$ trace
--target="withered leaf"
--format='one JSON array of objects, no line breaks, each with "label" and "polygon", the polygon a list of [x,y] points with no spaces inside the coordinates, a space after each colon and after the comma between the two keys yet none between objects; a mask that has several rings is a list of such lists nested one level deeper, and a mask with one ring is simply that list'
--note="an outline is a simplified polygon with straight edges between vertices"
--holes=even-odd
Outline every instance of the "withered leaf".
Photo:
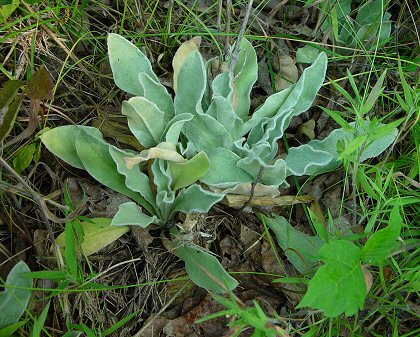
[{"label": "withered leaf", "polygon": [[41,66],[33,75],[26,88],[26,93],[33,99],[43,100],[52,98],[52,92],[54,85],[51,79],[50,73],[48,71],[45,66]]}]

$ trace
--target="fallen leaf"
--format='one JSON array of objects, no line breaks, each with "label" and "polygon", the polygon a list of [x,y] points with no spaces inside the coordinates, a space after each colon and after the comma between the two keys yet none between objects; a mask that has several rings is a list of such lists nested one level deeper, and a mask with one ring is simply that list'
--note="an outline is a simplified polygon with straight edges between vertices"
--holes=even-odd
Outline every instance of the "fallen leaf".
[{"label": "fallen leaf", "polygon": [[362,265],[362,269],[366,285],[366,292],[367,294],[370,290],[373,284],[373,277],[371,273],[367,267],[366,265]]},{"label": "fallen leaf", "polygon": [[276,90],[280,91],[287,88],[297,81],[299,77],[298,70],[293,59],[287,55],[278,55],[277,61],[276,68],[278,68],[278,72],[275,80],[275,84]]},{"label": "fallen leaf", "polygon": [[309,120],[301,125],[297,131],[298,135],[302,135],[306,136],[310,140],[314,140],[315,138],[315,121],[312,119]]},{"label": "fallen leaf", "polygon": [[[303,203],[308,203],[312,201],[313,197],[309,195],[305,195],[301,196],[280,196],[276,197],[264,196],[257,196],[253,197],[249,203],[250,206],[288,206]],[[249,195],[244,195],[226,194],[225,198],[230,208],[231,207],[240,207],[244,205],[249,199]]]},{"label": "fallen leaf", "polygon": [[54,85],[51,79],[50,73],[46,70],[45,66],[41,66],[41,68],[36,71],[31,78],[26,88],[26,93],[33,99],[39,100],[52,99],[52,92]]}]

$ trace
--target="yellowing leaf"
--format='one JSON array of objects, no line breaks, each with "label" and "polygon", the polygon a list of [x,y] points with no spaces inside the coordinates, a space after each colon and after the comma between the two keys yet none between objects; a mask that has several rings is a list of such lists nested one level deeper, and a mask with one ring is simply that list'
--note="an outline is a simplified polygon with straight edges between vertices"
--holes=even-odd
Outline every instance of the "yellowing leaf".
[{"label": "yellowing leaf", "polygon": [[139,155],[131,157],[126,157],[124,158],[127,168],[132,169],[136,165],[145,161],[158,158],[162,159],[176,163],[184,163],[188,161],[185,158],[177,152],[175,144],[167,142],[162,142],[155,147],[145,150],[141,151]]},{"label": "yellowing leaf", "polygon": [[[130,230],[128,226],[111,226],[111,218],[93,218],[92,222],[82,221],[80,224],[84,232],[84,238],[81,244],[81,248],[86,256],[92,255],[110,244],[115,241]],[[60,249],[64,251],[65,247],[65,234],[64,232],[56,238],[56,242]]]},{"label": "yellowing leaf", "polygon": [[197,51],[199,48],[201,41],[201,37],[197,36],[185,42],[180,46],[175,54],[174,58],[172,63],[174,72],[173,77],[173,87],[175,92],[177,92],[177,81],[178,75],[182,65],[184,62],[193,51]]}]

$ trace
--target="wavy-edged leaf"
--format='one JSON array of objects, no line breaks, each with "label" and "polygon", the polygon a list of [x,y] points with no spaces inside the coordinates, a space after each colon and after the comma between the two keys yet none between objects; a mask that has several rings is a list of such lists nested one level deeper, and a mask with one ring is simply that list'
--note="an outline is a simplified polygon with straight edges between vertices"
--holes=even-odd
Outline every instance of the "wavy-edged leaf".
[{"label": "wavy-edged leaf", "polygon": [[229,135],[231,140],[235,140],[239,138],[241,129],[243,124],[242,120],[237,116],[232,105],[227,98],[220,95],[213,95],[210,106],[206,112],[210,116],[215,119],[225,128]]},{"label": "wavy-edged leaf", "polygon": [[128,202],[120,205],[118,211],[112,220],[111,225],[117,227],[118,229],[121,225],[123,229],[127,226],[139,226],[145,228],[153,223],[158,223],[159,219],[155,215],[149,216],[143,213],[140,207],[139,207],[133,202]]},{"label": "wavy-edged leaf", "polygon": [[236,114],[244,121],[249,118],[248,116],[250,108],[250,93],[254,84],[258,78],[258,66],[256,53],[251,43],[245,38],[243,38],[240,47],[241,49],[239,59],[235,65],[234,70],[234,84],[238,98],[237,99],[237,103]]},{"label": "wavy-edged leaf", "polygon": [[172,188],[172,176],[168,161],[160,159],[156,159],[152,165],[153,180],[157,190],[156,197],[156,205],[159,210],[160,214],[160,218],[164,223],[170,218],[170,214],[175,198],[175,193]]},{"label": "wavy-edged leaf", "polygon": [[208,170],[210,165],[210,162],[205,152],[202,151],[189,160],[185,162],[181,163],[170,162],[169,165],[171,169],[172,177],[173,190],[176,191],[179,189],[186,187],[194,183],[202,177],[203,177]]},{"label": "wavy-edged leaf", "polygon": [[288,221],[284,217],[278,216],[274,218],[269,218],[263,215],[261,215],[264,222],[274,233],[278,242],[288,259],[297,270],[302,274],[306,274],[312,271],[316,265],[318,260],[317,260],[316,255],[323,243],[323,240],[318,236],[310,236],[301,232],[290,225]]},{"label": "wavy-edged leaf", "polygon": [[171,211],[170,217],[174,216],[176,212],[188,213],[195,212],[203,213],[207,213],[213,205],[220,201],[224,198],[224,194],[219,194],[212,192],[204,190],[200,185],[194,184],[189,187],[182,190],[181,191],[176,198]]},{"label": "wavy-edged leaf", "polygon": [[24,261],[20,261],[12,268],[7,277],[5,285],[4,283],[5,290],[0,293],[0,328],[3,328],[17,322],[24,312],[28,304],[31,295],[32,279],[23,275],[31,271]]},{"label": "wavy-edged leaf", "polygon": [[122,114],[127,116],[129,128],[133,134],[144,147],[148,148],[156,145],[160,143],[164,129],[166,125],[165,120],[165,114],[160,110],[156,104],[143,97],[134,97],[125,102],[124,100],[122,107]]},{"label": "wavy-edged leaf", "polygon": [[164,136],[166,142],[174,143],[178,143],[180,134],[185,123],[193,119],[193,115],[188,113],[183,113],[175,116],[170,120],[166,126],[164,133],[163,132]]},{"label": "wavy-edged leaf", "polygon": [[171,143],[167,142],[163,142],[154,147],[142,151],[137,155],[127,157],[123,158],[125,159],[126,166],[130,169],[139,164],[147,161],[151,159],[157,159],[157,158],[165,160],[171,162],[179,163],[183,163],[187,161],[183,156],[178,153],[176,148],[176,144]]},{"label": "wavy-edged leaf", "polygon": [[80,169],[84,169],[84,166],[77,153],[75,145],[76,137],[80,130],[87,130],[85,131],[93,136],[101,138],[102,136],[99,130],[92,127],[71,125],[67,125],[54,128],[43,133],[40,137],[42,142],[50,152],[72,166]]},{"label": "wavy-edged leaf", "polygon": [[125,183],[125,177],[117,171],[117,166],[109,152],[109,148],[111,145],[105,142],[101,137],[96,137],[93,133],[81,128],[76,137],[75,144],[76,152],[82,163],[85,170],[100,183],[118,192],[123,194],[140,203],[144,203],[143,196],[127,187]]},{"label": "wavy-edged leaf", "polygon": [[309,282],[309,287],[304,297],[296,308],[308,307],[323,310],[327,317],[336,317],[343,313],[349,316],[356,314],[358,310],[363,308],[366,295],[366,284],[360,261],[361,255],[361,250],[351,242],[343,240],[336,240],[328,242],[320,248],[317,257],[326,263],[320,268]]},{"label": "wavy-edged leaf", "polygon": [[220,293],[224,293],[228,290],[232,290],[236,288],[239,283],[227,273],[217,259],[209,253],[199,248],[186,246],[180,246],[175,249],[175,254],[181,258],[185,263],[186,269],[192,281],[199,286],[209,291],[212,291]]},{"label": "wavy-edged leaf", "polygon": [[[337,145],[339,141],[344,141],[346,146],[354,140],[354,135],[370,136],[363,134],[370,128],[371,122],[366,121],[364,126],[359,128],[355,133],[347,131],[343,129],[337,129],[333,131],[323,140],[313,140],[306,144],[296,147],[290,148],[286,160],[288,166],[289,174],[298,176],[305,175],[314,175],[324,173],[336,169],[341,163],[337,149]],[[389,147],[394,141],[398,134],[398,129],[393,126],[386,135],[367,144],[365,149],[360,153],[360,161],[362,162],[368,159],[377,157]],[[355,123],[349,123],[350,126],[355,127]],[[381,124],[374,129],[380,129]]]},{"label": "wavy-edged leaf", "polygon": [[129,169],[126,164],[125,158],[136,155],[133,154],[114,147],[110,147],[109,152],[117,166],[117,169],[119,173],[125,176],[125,183],[128,188],[141,194],[141,196],[147,201],[139,204],[149,212],[153,213],[154,208],[156,207],[155,202],[155,197],[151,191],[149,177],[144,173],[140,169],[139,165],[134,166],[133,168]]},{"label": "wavy-edged leaf", "polygon": [[266,117],[272,117],[279,113],[283,116],[284,120],[281,124],[282,126],[282,133],[287,128],[292,117],[296,116],[304,112],[310,108],[324,80],[327,66],[327,55],[323,52],[321,52],[312,65],[304,70],[298,82],[288,88],[281,91],[269,97],[266,101],[252,116],[250,120],[245,123],[241,134],[246,134],[258,123],[261,118]]},{"label": "wavy-edged leaf", "polygon": [[145,55],[132,43],[118,34],[110,33],[107,40],[108,46],[108,53],[111,67],[116,85],[122,90],[137,96],[143,96],[144,92],[143,87],[139,80],[139,73],[145,73],[150,76],[151,79],[157,83],[159,83],[159,81],[152,69],[151,63]]}]

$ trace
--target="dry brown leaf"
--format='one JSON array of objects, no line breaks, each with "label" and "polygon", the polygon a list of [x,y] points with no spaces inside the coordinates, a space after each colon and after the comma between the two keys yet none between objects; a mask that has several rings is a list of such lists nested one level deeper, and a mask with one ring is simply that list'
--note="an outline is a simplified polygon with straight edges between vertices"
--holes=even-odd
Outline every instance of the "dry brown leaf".
[{"label": "dry brown leaf", "polygon": [[367,266],[363,265],[362,264],[362,269],[366,285],[366,292],[367,294],[370,290],[373,284],[373,277],[371,273],[367,268]]},{"label": "dry brown leaf", "polygon": [[[271,197],[267,196],[253,197],[248,205],[252,206],[288,206],[303,203],[308,203],[314,200],[313,196],[307,195],[303,195],[301,196],[285,196]],[[248,201],[249,197],[248,195],[241,195],[227,194],[225,198],[227,202],[230,207],[240,207],[244,205]]]},{"label": "dry brown leaf", "polygon": [[298,135],[303,135],[307,137],[311,140],[314,140],[315,138],[315,121],[312,119],[309,120],[301,125],[297,131]]},{"label": "dry brown leaf", "polygon": [[276,89],[279,91],[287,88],[294,83],[296,83],[299,77],[298,70],[294,61],[290,56],[286,55],[278,55],[277,63],[278,62],[277,66],[279,70],[278,72],[278,76],[276,76],[275,85]]}]

